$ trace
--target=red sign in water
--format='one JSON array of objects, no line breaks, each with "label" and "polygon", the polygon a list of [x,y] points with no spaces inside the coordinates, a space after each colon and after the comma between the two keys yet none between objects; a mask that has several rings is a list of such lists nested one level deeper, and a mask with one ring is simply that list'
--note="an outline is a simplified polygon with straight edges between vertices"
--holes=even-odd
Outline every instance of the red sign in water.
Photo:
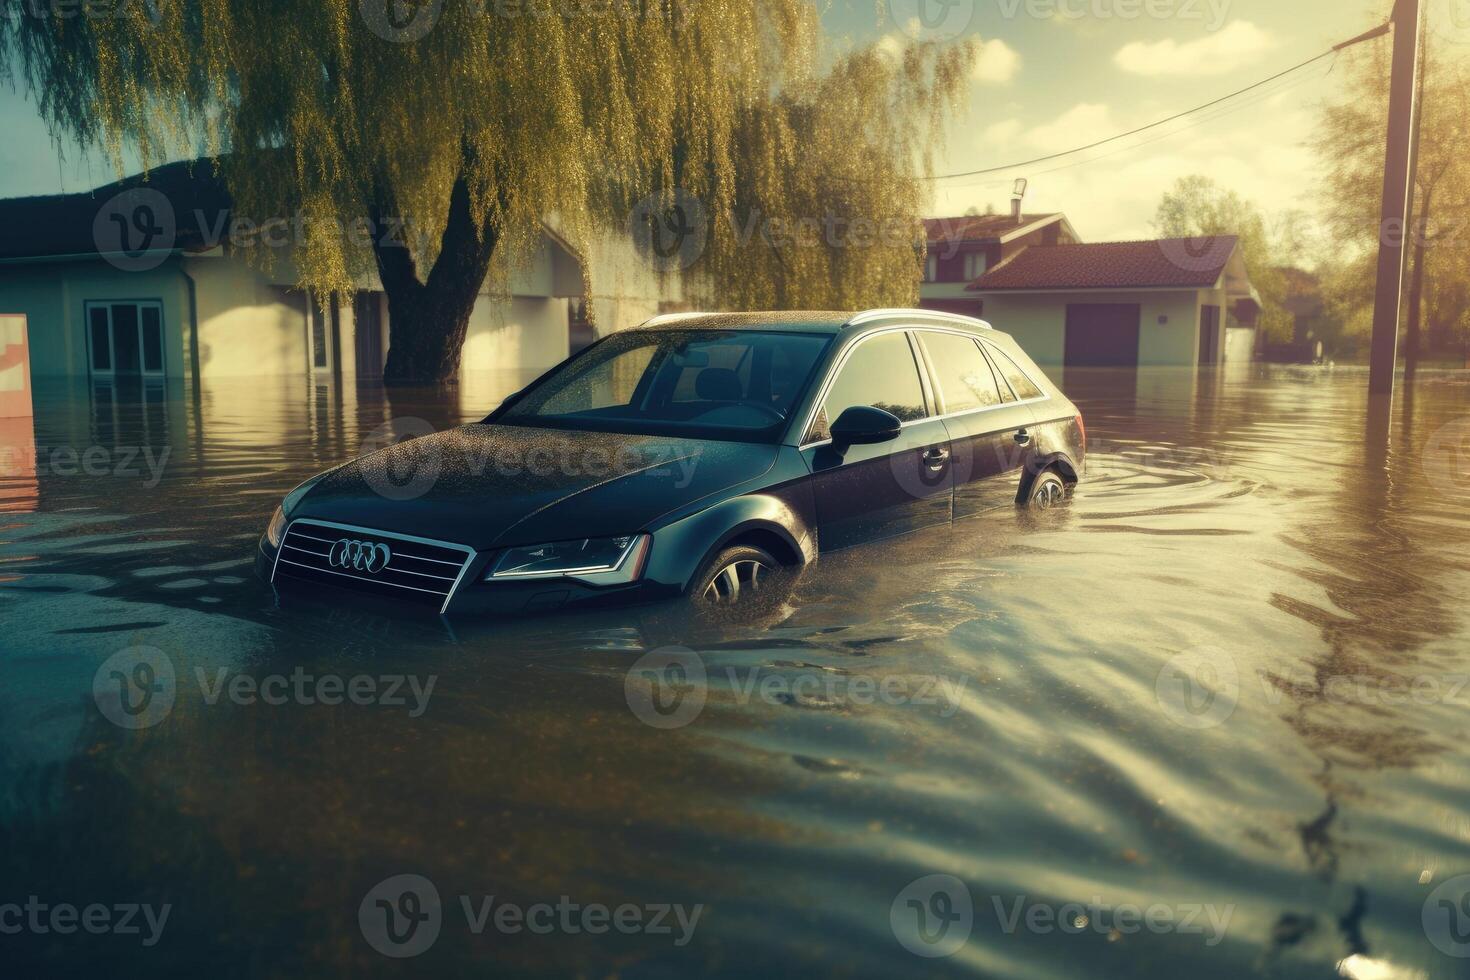
[{"label": "red sign in water", "polygon": [[0,512],[34,511],[37,503],[36,450],[32,418],[33,409],[26,316],[0,314]]},{"label": "red sign in water", "polygon": [[0,418],[30,418],[33,414],[26,316],[22,314],[0,314]]}]

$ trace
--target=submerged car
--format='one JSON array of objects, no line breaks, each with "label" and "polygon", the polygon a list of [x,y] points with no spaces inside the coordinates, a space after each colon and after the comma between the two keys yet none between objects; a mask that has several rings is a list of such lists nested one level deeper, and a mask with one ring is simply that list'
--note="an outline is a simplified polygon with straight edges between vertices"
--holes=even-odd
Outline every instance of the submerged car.
[{"label": "submerged car", "polygon": [[598,341],[512,396],[481,422],[397,443],[317,476],[286,495],[259,544],[256,569],[281,592],[335,588],[422,604],[443,614],[545,611],[576,604],[625,602],[683,596],[700,603],[737,604],[759,594],[764,585],[826,553],[1009,507],[1047,508],[1067,498],[1083,471],[1086,439],[1082,416],[1011,338],[983,321],[926,310],[878,310],[859,313],[678,314],[662,316]]}]

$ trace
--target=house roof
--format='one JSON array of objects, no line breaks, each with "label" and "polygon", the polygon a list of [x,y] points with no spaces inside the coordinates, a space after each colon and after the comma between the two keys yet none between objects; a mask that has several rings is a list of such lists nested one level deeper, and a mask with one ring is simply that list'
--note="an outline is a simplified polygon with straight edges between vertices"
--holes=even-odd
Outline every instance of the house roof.
[{"label": "house roof", "polygon": [[988,243],[1004,241],[1035,230],[1053,222],[1066,220],[1062,212],[1022,214],[1019,222],[1009,214],[967,215],[924,219],[927,241],[931,245],[966,243]]},{"label": "house roof", "polygon": [[1142,241],[1036,246],[1024,249],[984,274],[967,287],[970,291],[998,291],[1098,289],[1211,288],[1218,282],[1238,250],[1238,236],[1227,235]]},{"label": "house roof", "polygon": [[[134,175],[90,191],[69,194],[0,199],[0,260],[95,255],[116,249],[121,243],[118,221],[130,221],[138,204],[153,204],[154,243],[158,248],[205,249],[222,212],[228,211],[232,201],[209,160],[181,161],[156,168],[147,175]],[[149,192],[161,194],[166,203],[165,213],[157,213],[159,199]],[[133,196],[115,201],[117,195],[130,191]]]}]

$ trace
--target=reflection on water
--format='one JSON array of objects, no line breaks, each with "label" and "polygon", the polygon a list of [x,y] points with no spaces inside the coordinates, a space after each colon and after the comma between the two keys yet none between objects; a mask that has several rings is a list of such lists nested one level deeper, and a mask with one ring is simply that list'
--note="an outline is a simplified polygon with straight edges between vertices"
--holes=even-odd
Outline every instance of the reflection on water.
[{"label": "reflection on water", "polygon": [[[1077,976],[1460,976],[1456,924],[1425,917],[1432,891],[1470,868],[1469,709],[1470,378],[1428,374],[1400,401],[1386,452],[1365,442],[1363,373],[1290,368],[1223,376],[1164,370],[1068,373],[1063,382],[1085,413],[1093,452],[1090,474],[1071,506],[1035,521],[1009,512],[821,563],[786,606],[747,626],[690,623],[671,607],[490,624],[404,619],[356,604],[281,603],[249,573],[253,544],[276,500],[298,481],[344,458],[390,419],[414,416],[441,427],[480,416],[523,378],[478,376],[450,406],[416,397],[252,379],[191,391],[38,386],[35,429],[0,432],[14,451],[0,475],[0,609],[6,682],[0,690],[0,901],[172,905],[162,940],[32,928],[0,936],[8,961],[41,973],[106,961],[115,974],[193,974],[203,959],[248,976],[392,972],[688,976],[692,974]],[[503,903],[703,907],[692,936],[558,924],[549,935],[467,919],[459,897]],[[358,907],[378,882],[405,873],[432,880],[444,905],[438,940],[409,965],[381,956],[363,936]],[[149,648],[148,681],[171,702],[130,702],[116,655]],[[915,881],[933,874],[963,882],[959,903]],[[672,648],[674,667],[645,672],[647,652]]]}]

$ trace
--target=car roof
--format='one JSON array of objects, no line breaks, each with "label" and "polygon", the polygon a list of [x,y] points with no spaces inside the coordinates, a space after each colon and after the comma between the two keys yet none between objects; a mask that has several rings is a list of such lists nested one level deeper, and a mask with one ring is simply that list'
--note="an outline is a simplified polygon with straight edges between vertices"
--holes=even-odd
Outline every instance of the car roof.
[{"label": "car roof", "polygon": [[944,326],[971,331],[992,331],[990,325],[984,321],[964,316],[930,310],[908,309],[876,309],[856,313],[836,311],[781,311],[726,313],[692,312],[659,315],[642,324],[640,329],[669,330],[738,330],[795,332],[831,335],[849,332],[864,332],[885,326]]}]

